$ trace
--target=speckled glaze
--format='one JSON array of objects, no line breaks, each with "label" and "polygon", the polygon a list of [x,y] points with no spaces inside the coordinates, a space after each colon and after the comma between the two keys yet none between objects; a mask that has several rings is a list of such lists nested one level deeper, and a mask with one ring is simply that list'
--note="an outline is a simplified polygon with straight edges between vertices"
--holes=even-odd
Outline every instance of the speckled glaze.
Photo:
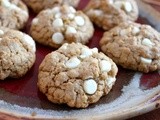
[{"label": "speckled glaze", "polygon": [[[41,93],[39,91],[37,87],[37,74],[39,65],[43,59],[45,55],[54,50],[54,49],[50,48],[37,44],[37,57],[35,65],[32,68],[27,74],[27,75],[20,79],[9,79],[4,81],[0,81],[0,119],[5,120],[23,120],[21,119],[29,120],[33,119],[40,120],[44,120],[42,119],[48,120],[53,119],[51,120],[64,119],[96,119],[94,120],[101,119],[117,119],[117,120],[130,118],[134,116],[137,116],[144,113],[151,111],[160,107],[160,71],[155,72],[146,74],[139,73],[119,67],[119,71],[117,77],[117,81],[110,93],[106,96],[101,99],[98,103],[90,105],[87,109],[76,109],[70,108],[64,105],[60,105],[54,104],[48,101],[46,97]],[[96,27],[96,30],[94,36],[91,40],[88,46],[92,48],[95,47],[99,47],[98,43],[103,34],[103,30]],[[79,7],[80,10],[87,4],[88,0],[81,0]],[[140,18],[137,22],[143,23],[147,23],[145,19]],[[30,25],[30,21],[29,21],[27,26],[25,30],[27,32]],[[146,6],[143,6],[140,13],[143,13]],[[36,15],[31,13],[30,20]],[[142,6],[142,3],[138,4]]]}]

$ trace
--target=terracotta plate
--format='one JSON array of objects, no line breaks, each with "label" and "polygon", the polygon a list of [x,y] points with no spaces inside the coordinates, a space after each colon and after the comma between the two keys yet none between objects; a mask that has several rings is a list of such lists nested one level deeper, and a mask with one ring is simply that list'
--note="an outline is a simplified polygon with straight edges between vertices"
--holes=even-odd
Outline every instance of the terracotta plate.
[{"label": "terracotta plate", "polygon": [[[32,69],[21,79],[8,79],[4,81],[0,81],[0,119],[10,119],[14,120],[21,119],[29,119],[33,118],[38,119],[89,119],[93,118],[96,119],[123,119],[128,118],[142,114],[150,111],[160,106],[160,71],[155,72],[147,74],[138,73],[133,71],[124,69],[119,66],[119,72],[117,77],[117,81],[111,92],[106,96],[101,99],[98,103],[92,105],[85,109],[76,109],[70,108],[64,105],[60,105],[54,104],[48,101],[44,95],[38,91],[36,84],[37,82],[37,78],[38,68],[45,55],[49,53],[55,49],[50,48],[37,44],[37,53],[36,51],[37,58],[36,62]],[[88,46],[92,48],[93,47],[99,47],[98,43],[104,31],[102,29],[95,27],[96,29],[95,33]],[[87,4],[88,0],[81,0],[79,7],[80,10]],[[31,19],[35,16],[31,11],[30,17],[31,16],[27,26],[24,31],[27,32],[29,28]],[[145,19],[140,17],[137,22],[150,24]],[[141,15],[143,15],[143,11],[146,8],[141,7]],[[147,18],[149,22],[151,20]]]}]

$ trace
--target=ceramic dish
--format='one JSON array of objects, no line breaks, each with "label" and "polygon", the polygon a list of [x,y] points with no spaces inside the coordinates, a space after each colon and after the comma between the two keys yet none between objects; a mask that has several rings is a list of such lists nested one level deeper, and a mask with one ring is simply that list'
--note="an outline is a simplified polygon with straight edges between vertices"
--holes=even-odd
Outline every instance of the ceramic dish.
[{"label": "ceramic dish", "polygon": [[[97,119],[124,119],[139,115],[150,111],[160,107],[160,71],[155,72],[146,74],[136,72],[119,67],[119,72],[117,77],[117,81],[110,93],[106,96],[101,99],[98,103],[91,105],[85,109],[76,109],[70,108],[64,105],[57,105],[49,102],[43,94],[39,92],[36,85],[37,81],[37,74],[39,65],[43,59],[45,55],[54,50],[38,44],[37,45],[37,59],[35,64],[31,70],[24,77],[20,79],[8,79],[4,81],[0,81],[0,119],[6,120],[10,119],[15,120],[23,119],[27,120],[32,119],[46,119],[44,120],[53,119]],[[159,23],[160,25],[160,14],[152,8],[139,0],[137,0],[140,8],[140,14],[141,16],[137,22],[150,24],[157,27],[154,27],[160,31]],[[101,29],[96,27],[96,31],[88,46],[92,48],[93,47],[99,47],[98,45],[99,41],[102,36],[103,32]],[[79,9],[81,9],[87,4],[88,0],[81,0],[80,4]],[[26,32],[30,25],[29,21],[25,30]],[[36,15],[31,14],[31,19]],[[149,13],[145,10],[148,9]],[[150,14],[150,12],[153,13],[155,14]]]}]

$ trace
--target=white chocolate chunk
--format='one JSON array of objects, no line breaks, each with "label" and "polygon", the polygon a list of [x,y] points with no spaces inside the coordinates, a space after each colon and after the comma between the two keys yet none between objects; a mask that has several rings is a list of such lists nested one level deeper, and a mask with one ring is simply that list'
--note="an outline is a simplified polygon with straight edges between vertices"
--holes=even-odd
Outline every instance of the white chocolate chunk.
[{"label": "white chocolate chunk", "polygon": [[145,58],[141,57],[140,60],[141,58],[141,62],[148,64],[151,64],[152,63],[152,59]]},{"label": "white chocolate chunk", "polygon": [[69,8],[71,12],[72,13],[76,13],[76,11],[71,5]]},{"label": "white chocolate chunk", "polygon": [[82,58],[83,59],[92,55],[92,50],[91,50],[88,48],[82,48],[80,58]]},{"label": "white chocolate chunk", "polygon": [[4,34],[4,31],[2,30],[0,30],[0,36]]},{"label": "white chocolate chunk", "polygon": [[32,46],[33,51],[36,52],[36,48],[35,41],[31,38],[33,37],[28,36],[30,35],[24,34],[23,35],[23,40],[27,42],[30,46]]},{"label": "white chocolate chunk", "polygon": [[56,13],[55,16],[55,18],[61,18],[61,13]]},{"label": "white chocolate chunk", "polygon": [[66,67],[71,69],[75,68],[79,66],[81,62],[77,57],[73,57],[67,61],[65,65],[66,65]]},{"label": "white chocolate chunk", "polygon": [[80,16],[76,16],[75,19],[76,24],[79,26],[83,26],[85,23],[85,22],[84,18]]},{"label": "white chocolate chunk", "polygon": [[58,18],[54,20],[52,24],[54,28],[55,27],[58,28],[56,27],[61,27],[65,24],[63,24],[63,20],[60,18]]},{"label": "white chocolate chunk", "polygon": [[108,77],[106,80],[107,87],[108,86],[111,88],[116,80],[116,78],[114,77]]},{"label": "white chocolate chunk", "polygon": [[2,39],[3,38],[0,38],[0,42]]},{"label": "white chocolate chunk", "polygon": [[114,2],[115,7],[121,9],[123,5],[123,1],[118,1]]},{"label": "white chocolate chunk", "polygon": [[89,80],[85,80],[84,83],[83,87],[85,92],[86,93],[90,95],[94,94],[97,90],[97,82],[96,84],[95,80],[91,79],[87,79]]},{"label": "white chocolate chunk", "polygon": [[75,15],[71,13],[69,13],[68,16],[68,18],[72,20],[73,18],[74,20]]},{"label": "white chocolate chunk", "polygon": [[127,30],[124,29],[120,31],[120,35],[123,36],[127,35],[128,34]]},{"label": "white chocolate chunk", "polygon": [[34,25],[37,25],[39,21],[39,19],[38,18],[34,18],[32,21],[33,26]]},{"label": "white chocolate chunk", "polygon": [[58,44],[62,44],[64,40],[64,37],[62,33],[56,32],[58,33],[54,33],[52,36],[52,41],[53,39],[54,43]]},{"label": "white chocolate chunk", "polygon": [[111,63],[108,61],[104,60],[103,59],[100,63],[101,72],[109,72],[111,69]]},{"label": "white chocolate chunk", "polygon": [[149,47],[152,47],[153,44],[150,39],[146,38],[145,37],[142,41],[142,44]]},{"label": "white chocolate chunk", "polygon": [[133,8],[132,7],[131,3],[129,2],[124,2],[123,6],[124,4],[124,10],[127,12],[131,12]]},{"label": "white chocolate chunk", "polygon": [[66,32],[66,34],[76,34],[77,32],[77,31],[74,27],[68,26]]},{"label": "white chocolate chunk", "polygon": [[103,12],[102,10],[90,10],[93,11],[95,15],[100,16],[104,13]]},{"label": "white chocolate chunk", "polygon": [[140,31],[141,30],[137,27],[133,27],[132,33],[134,34],[138,34]]}]

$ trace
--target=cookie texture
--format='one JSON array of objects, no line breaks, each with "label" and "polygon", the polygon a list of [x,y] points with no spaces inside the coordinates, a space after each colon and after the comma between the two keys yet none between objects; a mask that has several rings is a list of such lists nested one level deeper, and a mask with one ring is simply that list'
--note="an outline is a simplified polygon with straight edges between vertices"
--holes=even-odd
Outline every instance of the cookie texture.
[{"label": "cookie texture", "polygon": [[5,27],[13,29],[22,29],[25,25],[29,17],[28,10],[25,4],[20,0],[0,0],[0,25],[1,27]]},{"label": "cookie texture", "polygon": [[38,81],[38,86],[41,92],[45,94],[46,95],[48,99],[54,103],[62,104],[66,104],[71,107],[81,108],[85,108],[90,104],[96,103],[102,96],[107,95],[109,91],[110,91],[116,80],[116,75],[118,70],[116,65],[112,60],[102,53],[98,53],[98,52],[97,48],[90,49],[87,47],[79,43],[74,43],[70,44],[66,43],[57,50],[47,55],[42,62],[39,68]]},{"label": "cookie texture", "polygon": [[31,68],[35,61],[35,50],[36,52],[35,44],[34,40],[28,35],[24,33],[18,31],[0,27],[0,80],[3,80],[9,77],[13,78],[17,78],[21,77],[26,74],[29,69]]},{"label": "cookie texture", "polygon": [[31,26],[30,33],[33,38],[38,42],[44,45],[50,46],[56,48],[60,47],[62,44],[67,43],[78,42],[84,44],[88,43],[90,38],[92,37],[94,32],[94,28],[92,23],[86,15],[81,11],[76,11],[72,6],[64,5],[62,6],[55,7],[52,9],[48,9],[40,12],[37,17],[33,19]]},{"label": "cookie texture", "polygon": [[80,1],[81,0],[23,0],[35,13],[39,13],[41,11],[45,9],[51,8],[56,6],[60,6],[64,4],[70,5],[74,7],[77,7]]},{"label": "cookie texture", "polygon": [[85,12],[94,23],[98,26],[104,29],[104,30],[108,30],[116,26],[122,22],[129,21],[133,21],[137,20],[138,16],[138,8],[137,4],[135,0],[90,0],[89,4],[88,4],[84,10]]},{"label": "cookie texture", "polygon": [[155,71],[160,69],[160,33],[159,33],[149,25],[142,25],[137,23],[129,22],[127,23],[123,23],[109,31],[104,33],[104,34],[100,42],[100,45],[103,52],[110,57],[113,61],[119,65],[123,66],[122,67],[130,69],[147,73],[148,72]]}]

